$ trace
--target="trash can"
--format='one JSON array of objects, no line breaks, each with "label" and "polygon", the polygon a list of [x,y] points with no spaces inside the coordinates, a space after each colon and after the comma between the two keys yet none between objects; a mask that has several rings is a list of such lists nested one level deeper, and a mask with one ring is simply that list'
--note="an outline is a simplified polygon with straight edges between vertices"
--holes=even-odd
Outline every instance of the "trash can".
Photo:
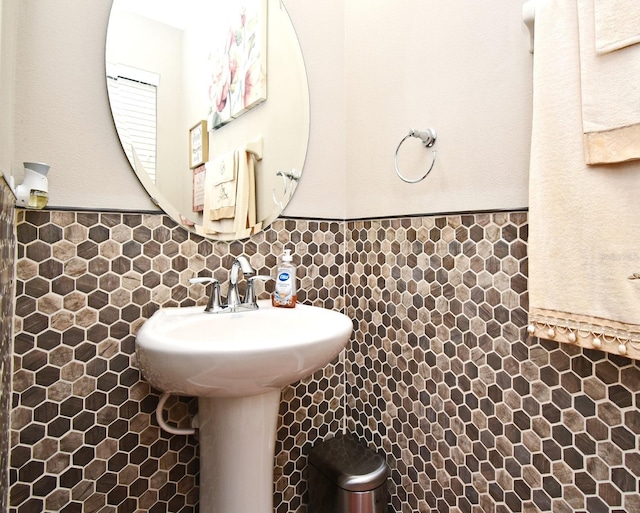
[{"label": "trash can", "polygon": [[383,457],[346,435],[340,435],[318,444],[309,452],[309,513],[387,513],[388,493],[386,483],[388,472],[388,467]]}]

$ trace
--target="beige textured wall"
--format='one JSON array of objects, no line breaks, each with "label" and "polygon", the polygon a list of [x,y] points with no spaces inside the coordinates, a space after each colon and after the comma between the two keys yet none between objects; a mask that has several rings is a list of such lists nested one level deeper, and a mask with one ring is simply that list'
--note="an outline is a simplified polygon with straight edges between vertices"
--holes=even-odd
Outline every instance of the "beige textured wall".
[{"label": "beige textured wall", "polygon": [[[311,98],[311,134],[305,174],[287,215],[337,218],[519,207],[526,206],[531,89],[531,63],[527,35],[520,16],[522,1],[502,0],[444,2],[417,0],[401,0],[394,2],[355,0],[327,0],[320,9],[310,0],[286,2],[302,44],[309,75]],[[113,129],[104,82],[104,40],[111,0],[21,0],[21,18],[17,73],[14,167],[24,159],[50,162],[50,202],[51,206],[137,209],[154,208],[128,166]],[[420,185],[406,186],[394,175],[393,158],[394,147],[409,129],[429,126],[439,130],[438,161],[432,175]],[[405,171],[408,175],[428,161],[429,155],[420,146]]]},{"label": "beige textured wall", "polygon": [[[526,207],[531,116],[532,64],[528,36],[522,20],[522,2],[511,0],[459,0],[446,2],[433,0],[349,0],[345,2],[347,93],[347,190],[351,193],[347,208],[349,218],[387,215]],[[437,130],[437,162],[431,174],[420,184],[405,184],[395,174],[393,158],[397,146],[410,129],[424,129],[429,127]],[[416,139],[409,139],[401,147],[399,163],[403,174],[412,177],[420,177],[431,163],[431,153]]]},{"label": "beige textured wall", "polygon": [[285,2],[300,41],[308,75],[310,94],[310,137],[303,177],[293,199],[285,212],[288,215],[340,219],[346,218],[346,203],[350,200],[346,186],[347,166],[345,157],[347,140],[346,127],[346,86],[344,24],[344,0],[324,0],[320,9],[314,0],[290,0]]},{"label": "beige textured wall", "polygon": [[10,176],[11,162],[11,156],[13,152],[13,110],[14,92],[15,58],[17,35],[16,21],[18,0],[0,0],[0,174],[4,173]]},{"label": "beige textured wall", "polygon": [[150,209],[154,208],[131,169],[116,136],[107,99],[104,56],[105,38],[111,0],[20,0],[19,41],[17,52],[14,170],[24,160],[44,161],[51,165],[49,176],[50,194],[49,205],[56,206],[132,209]]}]

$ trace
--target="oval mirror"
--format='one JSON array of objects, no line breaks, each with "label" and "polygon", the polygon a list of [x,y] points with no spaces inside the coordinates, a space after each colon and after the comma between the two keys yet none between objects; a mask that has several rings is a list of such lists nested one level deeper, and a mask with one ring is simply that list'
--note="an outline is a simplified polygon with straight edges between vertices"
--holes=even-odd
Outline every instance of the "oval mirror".
[{"label": "oval mirror", "polygon": [[300,178],[307,150],[309,131],[309,100],[307,79],[301,50],[294,28],[281,0],[114,0],[108,25],[106,51],[108,94],[115,126],[123,148],[132,167],[154,202],[177,222],[205,237],[220,240],[233,240],[247,237],[265,228],[279,216],[292,196]]}]

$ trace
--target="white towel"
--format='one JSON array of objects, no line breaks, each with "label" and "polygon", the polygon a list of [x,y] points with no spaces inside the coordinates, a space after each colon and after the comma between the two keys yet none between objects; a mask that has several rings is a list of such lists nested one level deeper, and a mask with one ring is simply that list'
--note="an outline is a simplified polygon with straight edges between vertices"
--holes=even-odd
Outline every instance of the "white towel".
[{"label": "white towel", "polygon": [[597,54],[602,55],[640,42],[640,0],[595,0],[595,41]]},{"label": "white towel", "polygon": [[237,155],[238,168],[237,166],[238,176],[237,180],[238,184],[236,203],[236,215],[234,225],[234,232],[238,238],[245,238],[251,235],[251,230],[248,224],[248,219],[249,201],[251,193],[249,172],[248,155],[244,150],[238,150]]},{"label": "white towel", "polygon": [[[226,154],[211,163],[207,163],[207,173],[205,189],[205,212],[210,214],[204,216],[203,228],[205,234],[213,235],[222,240],[230,240],[248,237],[260,229],[262,224],[256,221],[256,199],[254,158],[251,153],[244,150],[237,150]],[[233,174],[230,170],[232,165]]]},{"label": "white towel", "polygon": [[640,211],[637,206],[637,193],[640,189],[640,161],[618,164],[614,170],[609,166],[589,166],[585,164],[582,143],[582,119],[579,59],[578,11],[576,2],[544,0],[536,5],[536,31],[534,61],[533,121],[530,176],[529,235],[529,327],[536,336],[616,352],[622,348],[629,357],[640,358],[640,279],[628,279],[640,270],[640,244],[636,241],[640,228]]},{"label": "white towel", "polygon": [[[622,9],[622,5],[640,4],[639,0],[628,1],[618,0],[577,0],[578,4],[582,109],[585,162],[589,164],[608,164],[640,159],[640,78],[640,45],[627,46],[616,51],[602,55],[596,55],[596,34],[594,19],[607,19],[607,28],[615,28],[615,23],[609,23],[610,19],[618,22],[628,14],[632,19],[632,11],[637,11],[640,20],[640,7],[624,9],[623,13],[608,16],[614,7]],[[640,25],[636,21],[635,32],[640,32]],[[615,36],[616,30],[606,30],[612,32]]]},{"label": "white towel", "polygon": [[237,198],[237,156],[235,151],[231,151],[211,161],[206,163],[205,192],[205,216],[210,220],[215,221],[221,219],[234,218]]}]

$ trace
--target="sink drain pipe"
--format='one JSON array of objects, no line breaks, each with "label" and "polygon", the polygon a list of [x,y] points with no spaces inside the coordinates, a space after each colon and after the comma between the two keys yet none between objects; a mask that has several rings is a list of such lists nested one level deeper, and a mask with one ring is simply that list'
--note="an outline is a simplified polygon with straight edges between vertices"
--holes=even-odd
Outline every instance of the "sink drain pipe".
[{"label": "sink drain pipe", "polygon": [[[164,406],[171,394],[167,393],[163,393],[160,397],[156,410],[156,418],[160,428],[172,434],[181,435],[192,435],[197,431],[193,428],[179,428],[171,426],[165,422],[163,415]],[[192,425],[194,425],[196,421],[195,417],[192,421]]]}]

